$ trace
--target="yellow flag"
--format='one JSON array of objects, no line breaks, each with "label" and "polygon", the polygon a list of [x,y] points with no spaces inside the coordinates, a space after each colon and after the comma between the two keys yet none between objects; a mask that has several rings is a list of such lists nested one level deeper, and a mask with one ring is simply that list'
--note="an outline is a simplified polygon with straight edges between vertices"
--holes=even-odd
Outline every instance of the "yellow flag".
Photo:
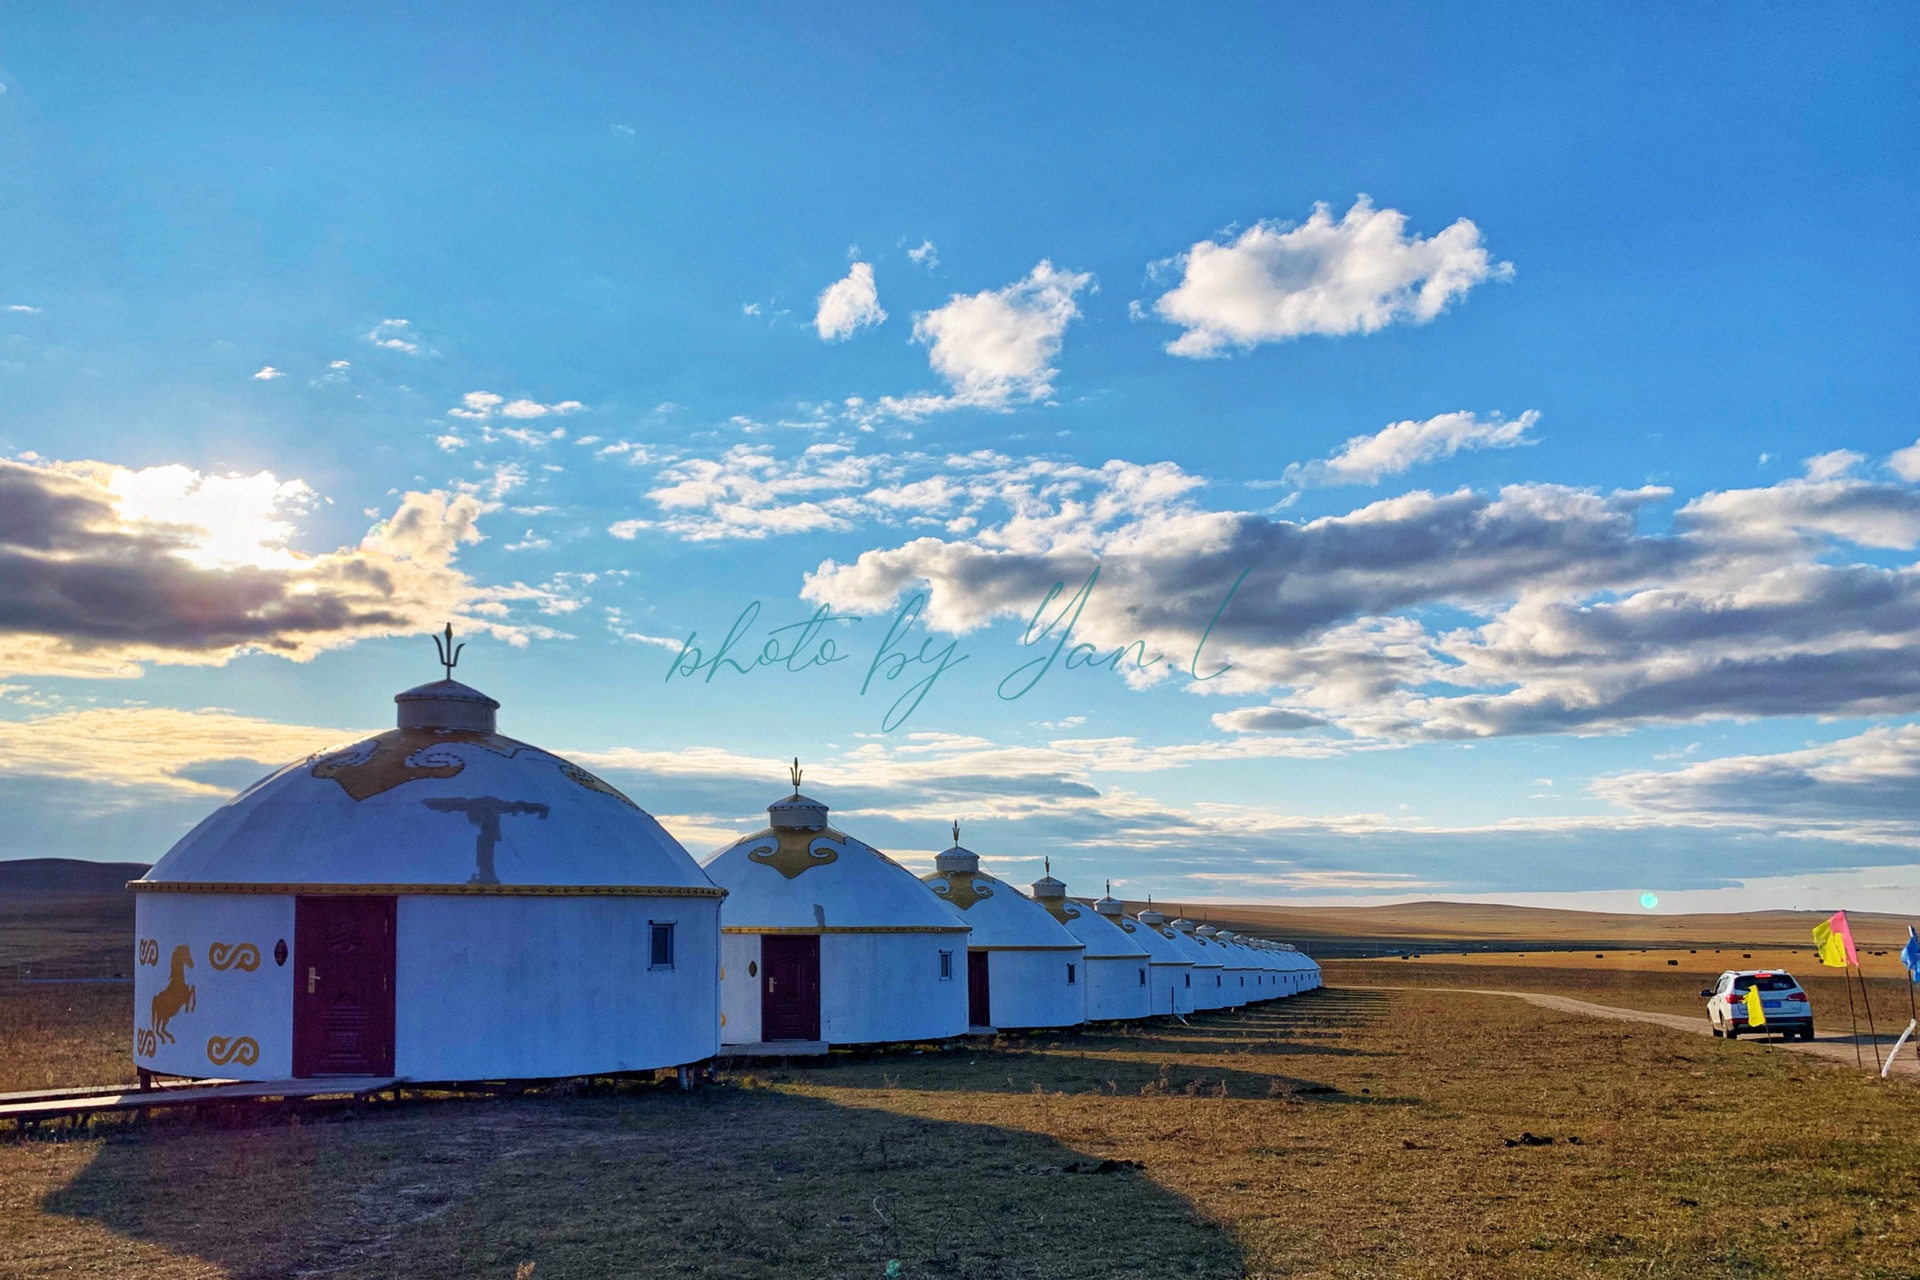
[{"label": "yellow flag", "polygon": [[1840,911],[1830,918],[1815,925],[1811,931],[1821,963],[1825,966],[1845,968],[1850,964],[1858,965],[1858,958],[1845,912]]},{"label": "yellow flag", "polygon": [[1765,1025],[1766,1020],[1758,981],[1748,989],[1745,999],[1749,1027],[1760,1027]]}]

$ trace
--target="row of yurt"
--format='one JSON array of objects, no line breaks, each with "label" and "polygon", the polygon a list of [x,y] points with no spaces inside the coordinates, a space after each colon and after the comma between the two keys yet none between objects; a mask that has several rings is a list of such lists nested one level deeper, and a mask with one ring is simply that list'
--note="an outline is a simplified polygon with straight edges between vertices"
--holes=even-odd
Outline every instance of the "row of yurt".
[{"label": "row of yurt", "polygon": [[135,1062],[143,1073],[264,1080],[325,1076],[445,1082],[553,1078],[685,1066],[744,1043],[843,1045],[943,1039],[973,1030],[1047,1028],[1237,1006],[1318,986],[1318,968],[1298,952],[1143,910],[1131,918],[1110,894],[1086,905],[1048,871],[1028,895],[981,869],[978,856],[955,841],[925,878],[829,824],[827,806],[794,791],[768,807],[768,826],[697,864],[671,835],[622,793],[572,762],[498,733],[496,701],[451,678],[457,655],[448,629],[445,678],[398,694],[395,729],[297,761],[255,784],[203,820],[136,882]]}]

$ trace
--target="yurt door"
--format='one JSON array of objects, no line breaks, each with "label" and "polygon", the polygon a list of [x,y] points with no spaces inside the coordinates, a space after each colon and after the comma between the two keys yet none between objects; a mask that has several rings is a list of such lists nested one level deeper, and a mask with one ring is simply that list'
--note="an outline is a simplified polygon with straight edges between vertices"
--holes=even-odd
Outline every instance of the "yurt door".
[{"label": "yurt door", "polygon": [[968,989],[969,1025],[977,1027],[990,1027],[994,1025],[991,1018],[989,972],[989,953],[985,951],[969,951],[968,956]]},{"label": "yurt door", "polygon": [[820,939],[818,935],[764,935],[761,940],[762,1002],[762,1041],[820,1039]]},{"label": "yurt door", "polygon": [[294,967],[293,1072],[296,1077],[340,1075],[389,1076],[394,1071],[394,995],[396,899],[389,897],[351,897],[317,896],[296,899]]}]

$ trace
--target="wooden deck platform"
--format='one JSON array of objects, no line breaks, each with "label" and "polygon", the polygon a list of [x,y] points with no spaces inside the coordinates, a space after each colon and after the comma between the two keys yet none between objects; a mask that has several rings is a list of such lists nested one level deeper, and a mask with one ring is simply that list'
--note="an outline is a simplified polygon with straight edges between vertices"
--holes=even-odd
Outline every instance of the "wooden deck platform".
[{"label": "wooden deck platform", "polygon": [[364,1097],[403,1083],[396,1077],[332,1077],[268,1082],[203,1081],[171,1082],[148,1089],[94,1090],[47,1090],[35,1095],[8,1095],[8,1100],[0,1101],[0,1121],[12,1121],[18,1129],[61,1118],[75,1124],[94,1114],[147,1111],[170,1108],[343,1097]]}]

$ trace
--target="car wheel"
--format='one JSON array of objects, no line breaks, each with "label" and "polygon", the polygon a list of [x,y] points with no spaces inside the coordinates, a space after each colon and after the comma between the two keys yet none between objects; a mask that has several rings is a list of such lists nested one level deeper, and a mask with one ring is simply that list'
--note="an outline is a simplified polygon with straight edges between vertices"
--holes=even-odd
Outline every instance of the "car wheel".
[{"label": "car wheel", "polygon": [[1732,1039],[1737,1039],[1740,1034],[1739,1028],[1733,1024],[1729,1023],[1724,1032],[1725,1038]]},{"label": "car wheel", "polygon": [[1723,1034],[1718,1023],[1709,1018],[1710,1029],[1710,1033],[1713,1037],[1718,1038]]}]

